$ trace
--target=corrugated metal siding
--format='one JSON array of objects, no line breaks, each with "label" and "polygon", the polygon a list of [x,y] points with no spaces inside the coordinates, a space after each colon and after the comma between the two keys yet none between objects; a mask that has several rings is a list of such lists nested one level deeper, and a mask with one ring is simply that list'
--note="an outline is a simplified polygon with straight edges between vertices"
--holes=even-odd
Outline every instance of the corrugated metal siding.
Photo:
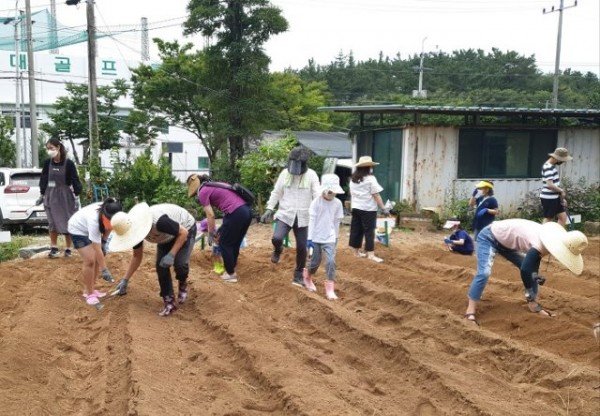
[{"label": "corrugated metal siding", "polygon": [[442,205],[446,194],[452,192],[452,183],[457,174],[458,148],[458,128],[450,127],[428,127],[416,126],[407,128],[404,132],[403,155],[403,169],[402,198],[412,203],[416,202],[418,207]]},{"label": "corrugated metal siding", "polygon": [[568,149],[573,158],[573,160],[561,166],[562,170],[561,175],[576,182],[581,178],[585,178],[587,183],[593,183],[600,182],[600,129],[567,129],[563,130],[559,130],[557,142],[558,147],[564,147]]},{"label": "corrugated metal siding", "polygon": [[[428,207],[442,207],[447,197],[453,193],[458,197],[468,198],[479,179],[456,179],[458,162],[458,143],[459,129],[450,127],[419,127],[405,128],[403,139],[402,198],[416,204],[417,208]],[[559,131],[558,146],[568,148],[575,160],[562,165],[561,176],[576,181],[580,178],[585,178],[588,184],[600,182],[600,129],[567,129]],[[542,185],[541,178],[528,178],[526,179],[494,179],[495,193],[503,213],[515,212],[528,192],[539,190]]]}]

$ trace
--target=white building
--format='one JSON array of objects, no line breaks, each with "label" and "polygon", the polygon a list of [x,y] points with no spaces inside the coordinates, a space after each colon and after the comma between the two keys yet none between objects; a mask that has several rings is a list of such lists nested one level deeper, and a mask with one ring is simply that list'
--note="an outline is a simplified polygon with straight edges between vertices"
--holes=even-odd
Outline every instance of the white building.
[{"label": "white building", "polygon": [[[50,120],[48,116],[58,97],[66,96],[65,83],[87,83],[87,59],[69,54],[52,54],[45,52],[37,52],[34,59],[35,67],[37,116],[39,124]],[[29,99],[27,53],[21,53],[19,57],[19,70],[22,81],[18,88],[15,81],[17,74],[15,52],[0,51],[0,114],[14,117],[17,93],[22,106],[25,128],[21,135],[21,159],[24,166],[31,166],[31,138],[29,116]],[[174,175],[184,181],[189,173],[208,171],[208,159],[206,151],[196,136],[181,128],[171,126],[165,134],[160,134],[152,151],[157,161],[164,150],[171,149],[170,156]],[[128,62],[112,57],[97,57],[97,71],[98,85],[108,85],[117,79],[131,79],[130,67],[138,66],[139,62]],[[118,101],[118,116],[126,116],[133,107],[131,97],[124,97]],[[127,147],[119,151],[124,155],[128,148],[132,155],[139,154],[144,148],[127,145],[127,140],[123,139],[120,144]],[[101,152],[102,167],[111,169],[111,152],[106,150]]]}]

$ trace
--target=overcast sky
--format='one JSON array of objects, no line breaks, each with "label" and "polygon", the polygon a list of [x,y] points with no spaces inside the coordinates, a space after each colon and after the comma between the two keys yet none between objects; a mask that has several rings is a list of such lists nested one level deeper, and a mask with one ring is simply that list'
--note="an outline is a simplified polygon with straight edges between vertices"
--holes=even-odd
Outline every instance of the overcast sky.
[{"label": "overcast sky", "polygon": [[[275,37],[265,46],[272,61],[271,70],[303,67],[312,56],[318,64],[328,64],[341,50],[346,54],[352,51],[357,60],[376,58],[380,51],[391,57],[399,53],[403,58],[420,52],[425,37],[424,50],[451,52],[458,49],[479,48],[489,52],[493,46],[503,50],[514,50],[525,56],[535,55],[540,68],[547,72],[553,72],[559,13],[542,14],[542,9],[557,8],[561,0],[272,0],[273,4],[281,8],[289,24],[289,31]],[[153,29],[149,37],[160,37],[167,40],[183,39],[181,26],[186,14],[187,0],[95,0],[97,11],[97,27],[138,24],[142,16],[147,17]],[[600,0],[579,0],[577,6],[564,11],[561,62],[561,70],[570,67],[585,72],[590,71],[600,75]],[[140,35],[134,32],[118,35],[115,40],[106,38],[100,42],[100,55],[139,59]],[[63,0],[57,0],[58,21],[68,26],[85,25],[85,4],[78,7],[66,6]],[[14,7],[15,0],[0,0],[0,15],[11,15],[6,9]],[[34,11],[49,6],[50,0],[31,0]],[[84,45],[64,48],[63,53],[85,54]],[[202,40],[197,37],[188,40],[202,46]],[[151,47],[151,58],[157,60],[156,48]],[[565,0],[565,6],[573,5],[574,0]],[[26,0],[18,0],[23,8]]]}]

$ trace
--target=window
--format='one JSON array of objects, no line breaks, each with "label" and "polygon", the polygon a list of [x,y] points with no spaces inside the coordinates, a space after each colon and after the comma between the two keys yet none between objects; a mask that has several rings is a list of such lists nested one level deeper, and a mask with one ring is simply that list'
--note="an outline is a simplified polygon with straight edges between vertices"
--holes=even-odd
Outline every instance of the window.
[{"label": "window", "polygon": [[198,169],[201,170],[208,170],[209,168],[209,158],[207,157],[198,157]]},{"label": "window", "polygon": [[541,168],[548,155],[556,148],[557,134],[556,130],[493,130],[461,129],[459,136],[459,155],[458,178],[524,178],[528,177],[537,178],[541,176]]}]

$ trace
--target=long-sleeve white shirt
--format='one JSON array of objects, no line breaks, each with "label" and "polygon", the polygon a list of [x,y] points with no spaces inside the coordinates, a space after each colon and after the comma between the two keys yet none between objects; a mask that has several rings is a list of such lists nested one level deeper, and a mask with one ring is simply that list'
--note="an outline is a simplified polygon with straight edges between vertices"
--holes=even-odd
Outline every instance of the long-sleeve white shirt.
[{"label": "long-sleeve white shirt", "polygon": [[307,227],[309,222],[309,209],[311,201],[319,195],[319,187],[320,185],[318,176],[314,170],[309,169],[302,175],[290,175],[285,168],[280,174],[272,191],[267,205],[267,209],[274,210],[278,204],[278,209],[275,215],[275,219],[279,220],[292,227],[296,219],[298,220],[298,227]]},{"label": "long-sleeve white shirt", "polygon": [[315,243],[319,243],[323,244],[330,243],[335,243],[339,235],[339,229],[340,223],[343,217],[343,207],[341,202],[337,197],[330,201],[320,196],[312,201],[309,209],[310,217],[308,233],[308,240],[311,240]]}]

